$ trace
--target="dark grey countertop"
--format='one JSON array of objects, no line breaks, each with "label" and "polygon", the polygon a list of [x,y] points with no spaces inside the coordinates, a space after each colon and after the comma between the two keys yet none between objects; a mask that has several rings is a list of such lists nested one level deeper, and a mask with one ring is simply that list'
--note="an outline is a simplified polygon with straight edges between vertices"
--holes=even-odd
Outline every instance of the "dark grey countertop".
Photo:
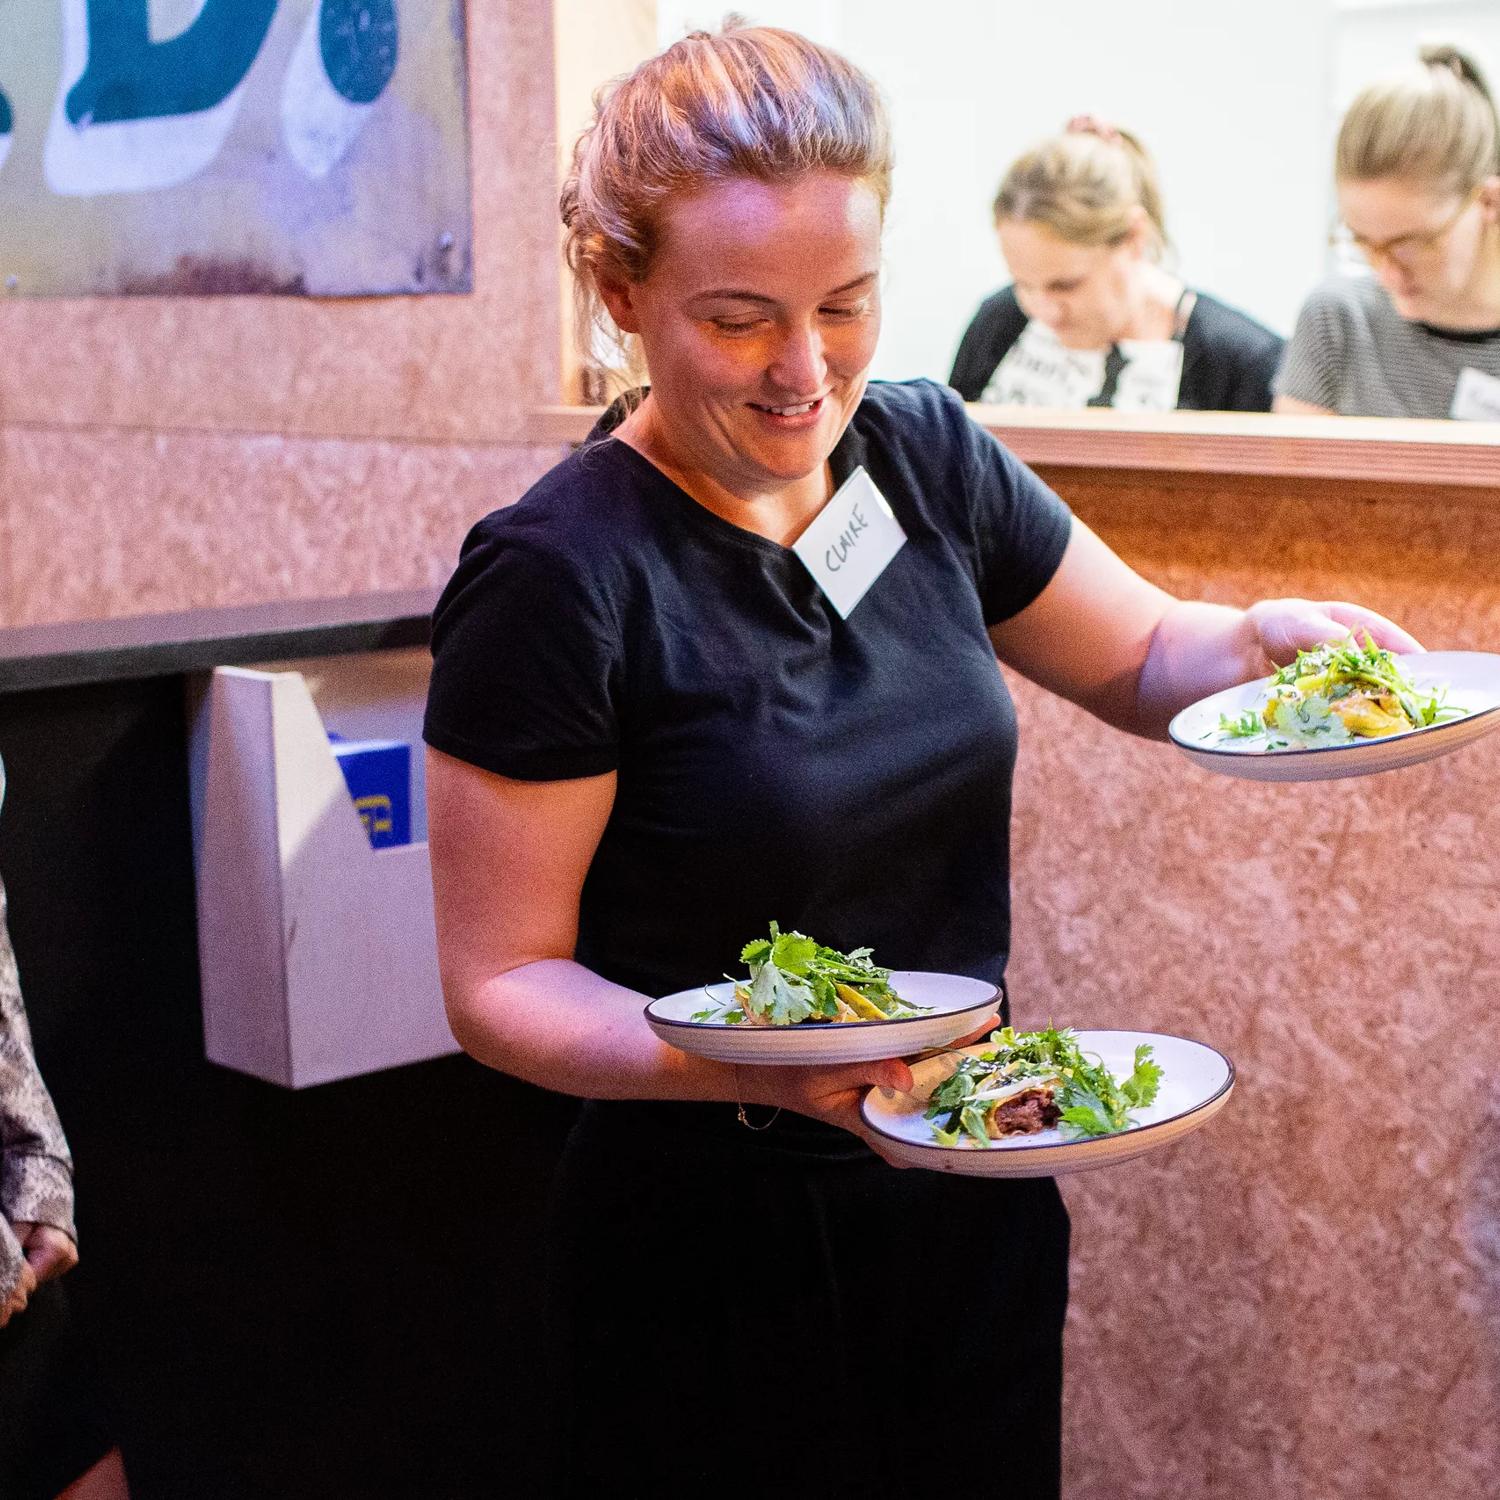
[{"label": "dark grey countertop", "polygon": [[0,628],[0,694],[205,671],[219,665],[241,665],[267,660],[329,655],[424,645],[429,637],[430,615],[439,591],[435,588],[358,594],[328,599],[305,599],[102,620]]}]

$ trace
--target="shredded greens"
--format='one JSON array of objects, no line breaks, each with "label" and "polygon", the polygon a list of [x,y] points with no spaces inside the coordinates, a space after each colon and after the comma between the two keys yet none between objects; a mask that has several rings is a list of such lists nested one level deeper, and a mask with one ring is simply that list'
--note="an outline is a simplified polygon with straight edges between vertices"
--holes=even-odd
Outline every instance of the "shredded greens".
[{"label": "shredded greens", "polygon": [[1410,731],[1462,716],[1467,710],[1444,702],[1445,690],[1423,691],[1411,681],[1392,652],[1376,646],[1367,633],[1361,646],[1352,638],[1299,652],[1295,660],[1272,675],[1264,704],[1235,715],[1221,715],[1217,732],[1224,739],[1264,738],[1268,750],[1348,743]]},{"label": "shredded greens", "polygon": [[870,947],[852,949],[847,955],[794,931],[784,932],[772,921],[768,937],[747,942],[739,957],[749,970],[749,980],[735,980],[734,1001],[707,1007],[691,1016],[693,1020],[782,1026],[806,1023],[901,1019],[915,1016],[927,1010],[903,1000],[890,986],[890,971],[873,964]]},{"label": "shredded greens", "polygon": [[974,1056],[965,1056],[952,1075],[932,1093],[926,1113],[939,1144],[953,1146],[968,1138],[985,1147],[990,1144],[989,1115],[1018,1082],[1031,1079],[1050,1088],[1060,1113],[1058,1128],[1065,1141],[1117,1133],[1131,1127],[1130,1112],[1155,1101],[1163,1069],[1151,1060],[1152,1047],[1143,1043],[1136,1048],[1132,1073],[1119,1083],[1098,1058],[1082,1051],[1072,1030],[1051,1028],[1021,1034],[1008,1027],[991,1034],[992,1048]]}]

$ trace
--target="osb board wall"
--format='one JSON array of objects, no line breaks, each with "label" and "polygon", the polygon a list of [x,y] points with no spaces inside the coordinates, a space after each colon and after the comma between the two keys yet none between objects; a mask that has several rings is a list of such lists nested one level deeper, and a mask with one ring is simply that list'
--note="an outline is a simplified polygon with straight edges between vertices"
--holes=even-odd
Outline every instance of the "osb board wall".
[{"label": "osb board wall", "polygon": [[445,578],[468,523],[530,484],[562,451],[528,434],[527,411],[557,397],[559,374],[552,7],[549,0],[511,0],[467,7],[476,290],[473,295],[333,300],[263,297],[0,300],[0,624],[17,624],[417,585]]},{"label": "osb board wall", "polygon": [[[1422,1500],[1433,1494],[1496,1494],[1500,1444],[1500,871],[1493,844],[1500,785],[1500,739],[1421,767],[1358,780],[1277,786],[1230,780],[1191,767],[1168,747],[1130,739],[1022,683],[1016,686],[1024,732],[1016,800],[1014,992],[1019,1020],[1174,1031],[1219,1045],[1238,1065],[1237,1096],[1204,1133],[1141,1161],[1064,1183],[1075,1231],[1074,1303],[1068,1339],[1066,1495],[1137,1500]],[[1500,517],[1471,496],[1315,487],[1158,485],[1147,475],[1073,481],[1050,475],[1078,512],[1141,571],[1177,593],[1236,603],[1282,593],[1360,600],[1396,617],[1433,648],[1495,648],[1500,641]]]}]

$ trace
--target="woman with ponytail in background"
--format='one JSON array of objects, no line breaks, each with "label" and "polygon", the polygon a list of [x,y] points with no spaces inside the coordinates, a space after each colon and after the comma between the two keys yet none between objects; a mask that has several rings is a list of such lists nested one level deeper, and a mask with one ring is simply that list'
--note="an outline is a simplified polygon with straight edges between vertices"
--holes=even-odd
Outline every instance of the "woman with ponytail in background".
[{"label": "woman with ponytail in background", "polygon": [[1015,282],[983,303],[962,339],[949,382],[967,401],[1060,408],[1104,406],[1133,410],[1267,410],[1283,341],[1251,318],[1188,286],[1162,263],[1168,241],[1155,166],[1135,136],[1089,117],[1077,117],[1064,132],[1027,152],[1008,169],[993,205],[1000,247]]},{"label": "woman with ponytail in background", "polygon": [[1346,241],[1368,262],[1374,276],[1335,275],[1316,288],[1305,303],[1275,387],[1277,411],[1398,417],[1500,419],[1500,129],[1490,91],[1474,61],[1452,47],[1426,47],[1407,69],[1362,91],[1341,122],[1336,149],[1337,193]]}]

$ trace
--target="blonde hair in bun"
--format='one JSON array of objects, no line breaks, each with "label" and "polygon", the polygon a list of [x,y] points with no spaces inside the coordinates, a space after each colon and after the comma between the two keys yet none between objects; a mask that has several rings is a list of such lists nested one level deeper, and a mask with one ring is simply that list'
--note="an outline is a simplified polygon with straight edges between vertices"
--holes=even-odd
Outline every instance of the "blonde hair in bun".
[{"label": "blonde hair in bun", "polygon": [[1393,178],[1423,184],[1441,192],[1468,193],[1500,171],[1500,126],[1493,97],[1482,71],[1468,54],[1449,44],[1423,46],[1416,62],[1362,90],[1344,116],[1336,142],[1335,173],[1341,182]]}]

